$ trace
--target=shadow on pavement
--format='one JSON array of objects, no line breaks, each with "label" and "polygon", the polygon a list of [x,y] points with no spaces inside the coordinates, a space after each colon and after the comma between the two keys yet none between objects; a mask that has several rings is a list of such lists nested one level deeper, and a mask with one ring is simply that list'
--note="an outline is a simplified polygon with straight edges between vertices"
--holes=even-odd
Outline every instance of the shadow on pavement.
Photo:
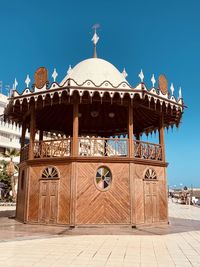
[{"label": "shadow on pavement", "polygon": [[185,219],[170,217],[170,225],[165,225],[153,227],[146,227],[132,228],[128,226],[116,226],[94,227],[79,227],[72,229],[68,227],[62,226],[37,225],[25,224],[19,222],[14,219],[7,218],[14,215],[15,211],[11,210],[7,211],[0,211],[0,242],[32,239],[41,238],[49,238],[61,236],[73,235],[77,236],[78,235],[163,235],[179,233],[183,232],[196,231],[200,230],[200,220],[193,220]]}]

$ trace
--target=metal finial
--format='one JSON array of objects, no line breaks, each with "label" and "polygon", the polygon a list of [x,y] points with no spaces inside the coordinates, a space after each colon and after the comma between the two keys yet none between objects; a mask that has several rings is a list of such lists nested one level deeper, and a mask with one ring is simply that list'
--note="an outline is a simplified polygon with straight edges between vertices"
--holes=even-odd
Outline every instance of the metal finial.
[{"label": "metal finial", "polygon": [[18,83],[16,79],[16,77],[13,85],[15,91],[16,90]]},{"label": "metal finial", "polygon": [[56,82],[56,77],[57,79],[58,74],[56,70],[56,69],[55,67],[52,75],[54,82]]},{"label": "metal finial", "polygon": [[179,91],[179,99],[183,98],[182,97],[182,90],[180,86]]},{"label": "metal finial", "polygon": [[96,58],[97,58],[96,46],[99,39],[99,37],[96,32],[97,28],[101,27],[100,26],[99,24],[95,24],[92,28],[94,29],[94,34],[92,39],[90,40],[93,42],[94,46],[94,52],[93,57]]},{"label": "metal finial", "polygon": [[29,88],[30,80],[31,82],[29,75],[27,75],[25,82],[27,88]]},{"label": "metal finial", "polygon": [[172,95],[174,95],[174,87],[172,82],[170,88]]},{"label": "metal finial", "polygon": [[122,74],[124,77],[125,79],[128,75],[126,71],[124,67]]},{"label": "metal finial", "polygon": [[138,76],[141,80],[142,84],[144,80],[144,75],[142,69],[141,70],[141,71]]},{"label": "metal finial", "polygon": [[152,88],[153,86],[154,88],[156,81],[153,73],[151,80],[152,84]]}]

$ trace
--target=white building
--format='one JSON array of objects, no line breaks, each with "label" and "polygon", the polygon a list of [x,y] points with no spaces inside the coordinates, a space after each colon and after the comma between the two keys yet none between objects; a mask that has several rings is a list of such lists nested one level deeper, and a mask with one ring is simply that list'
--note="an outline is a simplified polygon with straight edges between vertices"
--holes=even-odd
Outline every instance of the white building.
[{"label": "white building", "polygon": [[[13,149],[21,150],[20,149],[20,145],[21,127],[18,125],[6,122],[4,122],[3,118],[4,108],[6,107],[8,100],[7,96],[4,95],[0,93],[0,160],[4,159],[5,160],[7,159],[2,157],[6,150]],[[18,163],[19,161],[19,157],[15,157],[17,158],[14,158],[14,162]]]}]

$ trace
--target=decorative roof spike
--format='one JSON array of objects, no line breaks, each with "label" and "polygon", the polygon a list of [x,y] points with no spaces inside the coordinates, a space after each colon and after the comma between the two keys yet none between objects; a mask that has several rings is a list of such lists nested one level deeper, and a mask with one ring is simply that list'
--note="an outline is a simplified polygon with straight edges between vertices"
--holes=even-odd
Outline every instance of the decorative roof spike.
[{"label": "decorative roof spike", "polygon": [[126,71],[124,67],[122,74],[124,77],[125,79],[128,75]]},{"label": "decorative roof spike", "polygon": [[25,82],[27,88],[29,88],[30,80],[31,82],[29,75],[27,75]]},{"label": "decorative roof spike", "polygon": [[99,38],[99,37],[96,32],[96,29],[100,27],[100,25],[99,24],[95,24],[92,28],[94,29],[94,34],[91,40],[93,42],[94,46],[94,52],[93,57],[96,58],[97,58],[96,46],[98,42]]},{"label": "decorative roof spike", "polygon": [[71,65],[69,65],[69,67],[67,71],[68,76],[70,74],[72,70]]},{"label": "decorative roof spike", "polygon": [[172,95],[174,95],[174,87],[172,82],[170,88]]},{"label": "decorative roof spike", "polygon": [[52,79],[53,77],[54,82],[56,82],[56,77],[57,79],[58,74],[56,70],[56,69],[55,67],[52,75]]},{"label": "decorative roof spike", "polygon": [[179,91],[179,99],[183,98],[182,97],[182,90],[180,86]]},{"label": "decorative roof spike", "polygon": [[141,83],[143,83],[144,79],[144,75],[142,69],[141,70],[141,71],[138,76],[141,80]]},{"label": "decorative roof spike", "polygon": [[13,85],[14,85],[13,88],[14,86],[14,90],[16,90],[18,83],[16,79],[16,77]]},{"label": "decorative roof spike", "polygon": [[153,88],[155,85],[156,81],[154,75],[154,73],[151,78],[152,86]]}]

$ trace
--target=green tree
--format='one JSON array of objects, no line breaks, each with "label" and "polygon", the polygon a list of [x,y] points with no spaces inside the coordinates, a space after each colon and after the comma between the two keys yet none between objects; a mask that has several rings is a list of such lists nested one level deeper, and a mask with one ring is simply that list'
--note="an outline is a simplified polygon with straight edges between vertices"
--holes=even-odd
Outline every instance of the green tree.
[{"label": "green tree", "polygon": [[[5,169],[2,173],[3,177],[5,177],[1,179],[7,179],[9,185],[9,182],[12,190],[12,198],[14,202],[16,199],[15,182],[14,176],[18,171],[18,166],[17,164],[13,162],[13,158],[16,157],[17,157],[21,154],[20,153],[18,150],[14,149],[9,149],[11,150],[7,150],[3,156],[10,159],[8,163],[6,164]],[[5,171],[6,175],[4,173]]]}]

